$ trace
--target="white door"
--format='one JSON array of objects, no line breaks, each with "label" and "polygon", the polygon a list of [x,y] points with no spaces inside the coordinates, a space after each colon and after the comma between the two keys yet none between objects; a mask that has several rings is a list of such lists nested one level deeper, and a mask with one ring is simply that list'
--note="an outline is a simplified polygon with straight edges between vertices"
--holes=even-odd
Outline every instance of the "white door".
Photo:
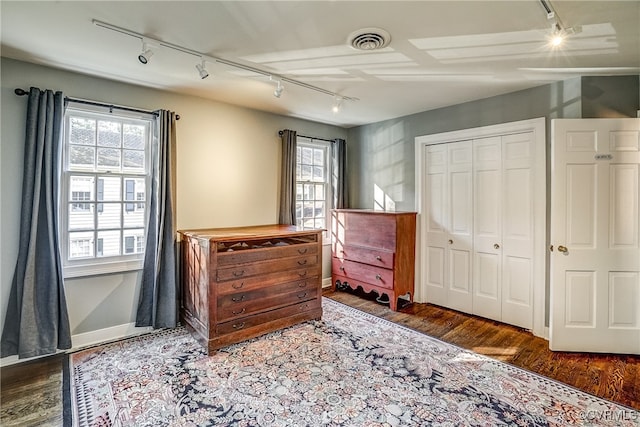
[{"label": "white door", "polygon": [[563,119],[552,121],[552,158],[551,263],[551,289],[550,348],[554,350],[640,354],[640,214],[639,210],[640,188],[640,119]]},{"label": "white door", "polygon": [[471,255],[472,249],[472,168],[472,146],[470,141],[464,141],[427,147],[425,151],[426,178],[425,182],[426,194],[423,210],[426,216],[425,246],[426,274],[425,280],[427,299],[432,303],[471,313],[472,307]]},{"label": "white door", "polygon": [[502,136],[495,136],[474,140],[473,149],[474,195],[474,223],[473,280],[473,314],[500,321],[501,317],[502,238]]},{"label": "white door", "polygon": [[473,140],[474,202],[473,313],[478,315],[529,329],[533,329],[533,309],[534,199],[533,188],[535,174],[534,161],[533,132],[491,137]]}]

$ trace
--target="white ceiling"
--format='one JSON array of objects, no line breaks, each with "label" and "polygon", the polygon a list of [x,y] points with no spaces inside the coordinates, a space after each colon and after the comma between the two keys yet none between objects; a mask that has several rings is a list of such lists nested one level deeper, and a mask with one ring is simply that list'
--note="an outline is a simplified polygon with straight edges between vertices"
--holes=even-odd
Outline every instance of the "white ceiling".
[{"label": "white ceiling", "polygon": [[[549,49],[547,38],[552,25],[538,0],[494,1],[166,1],[0,1],[2,56],[151,87],[181,92],[253,108],[348,127],[365,124],[532,87],[581,75],[624,75],[640,73],[640,1],[550,1],[565,27],[581,27],[582,31],[570,37],[562,49]],[[98,27],[91,20],[98,20],[159,40],[212,56],[243,64],[359,100],[346,102],[338,115],[332,112],[333,97],[287,83],[280,99],[273,97],[274,83],[268,77],[218,63],[206,63],[211,77],[201,80],[195,68],[199,58],[160,46],[146,66],[136,60],[142,46],[140,39]],[[348,35],[365,27],[380,27],[392,35],[388,48],[370,52],[357,51],[346,44]]]}]

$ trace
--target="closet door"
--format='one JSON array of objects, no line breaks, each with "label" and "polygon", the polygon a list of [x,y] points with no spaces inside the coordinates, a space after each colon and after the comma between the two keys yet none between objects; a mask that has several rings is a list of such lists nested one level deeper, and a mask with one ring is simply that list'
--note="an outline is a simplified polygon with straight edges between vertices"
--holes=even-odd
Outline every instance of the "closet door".
[{"label": "closet door", "polygon": [[502,136],[502,243],[500,244],[502,252],[502,293],[501,297],[502,321],[514,325],[527,329],[533,329],[533,283],[534,249],[534,206],[535,152],[533,132]]},{"label": "closet door", "polygon": [[473,153],[474,205],[473,214],[474,219],[473,286],[473,314],[500,321],[502,317],[502,207],[503,191],[502,168],[502,138],[498,136],[474,140]]},{"label": "closet door", "polygon": [[426,148],[425,160],[426,170],[426,195],[423,210],[426,215],[426,229],[424,233],[426,245],[426,291],[429,302],[462,311],[472,312],[472,283],[471,278],[473,227],[472,149],[471,140],[453,143],[430,146]]}]

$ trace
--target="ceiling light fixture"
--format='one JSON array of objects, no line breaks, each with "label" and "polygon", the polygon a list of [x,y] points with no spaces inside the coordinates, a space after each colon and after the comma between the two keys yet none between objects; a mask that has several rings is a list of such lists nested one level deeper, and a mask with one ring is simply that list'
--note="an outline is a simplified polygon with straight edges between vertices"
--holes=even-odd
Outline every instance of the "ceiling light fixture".
[{"label": "ceiling light fixture", "polygon": [[333,113],[336,114],[340,112],[342,107],[342,102],[344,98],[339,96],[335,96],[334,101],[334,103],[332,109]]},{"label": "ceiling light fixture", "polygon": [[276,98],[280,98],[284,89],[283,85],[282,87],[280,80],[279,82],[278,80],[276,89],[274,91],[274,95]]},{"label": "ceiling light fixture", "polygon": [[576,34],[582,31],[580,26],[569,27],[565,27],[557,13],[549,0],[539,0],[539,1],[546,13],[547,19],[552,21],[551,32],[549,39],[549,43],[552,48],[558,48],[563,44],[567,36],[571,34]]},{"label": "ceiling light fixture", "polygon": [[[145,35],[120,27],[94,19],[91,21],[96,26],[116,32],[141,40],[143,43],[143,52],[139,57],[140,62],[146,63],[153,53],[150,43],[153,43],[153,47],[163,47],[201,58],[203,61],[223,64],[238,69],[251,72],[262,76],[271,78],[272,74],[264,70],[232,61],[222,58],[209,55],[171,43],[149,38]],[[281,76],[276,76],[280,82],[280,88],[283,88],[282,83],[284,82],[321,93],[335,97],[339,97],[343,100],[354,101],[358,101],[358,98],[344,96],[339,94],[307,83]],[[200,73],[200,67],[197,66],[198,70]],[[204,65],[200,64],[201,65],[204,71]],[[147,52],[152,52],[148,55],[147,56]]]},{"label": "ceiling light fixture", "polygon": [[209,74],[205,67],[205,61],[206,60],[202,59],[200,64],[196,64],[196,68],[199,74],[201,79],[204,79],[208,77],[210,75]]},{"label": "ceiling light fixture", "polygon": [[143,39],[142,51],[138,56],[138,60],[143,64],[147,64],[149,60],[153,55],[154,53],[149,44]]}]

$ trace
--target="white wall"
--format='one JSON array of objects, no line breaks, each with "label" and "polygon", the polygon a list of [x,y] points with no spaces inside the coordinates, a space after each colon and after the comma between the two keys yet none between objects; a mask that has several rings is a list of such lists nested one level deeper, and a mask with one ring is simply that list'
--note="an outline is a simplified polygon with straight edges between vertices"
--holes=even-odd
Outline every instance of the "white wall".
[{"label": "white wall", "polygon": [[[347,130],[338,127],[266,113],[190,96],[115,82],[107,80],[3,58],[1,62],[0,169],[0,283],[1,311],[0,326],[4,325],[7,302],[17,255],[20,211],[26,97],[18,97],[12,92],[18,87],[27,90],[33,85],[42,89],[62,90],[67,96],[151,110],[162,108],[176,111],[180,116],[177,126],[177,229],[188,228],[234,226],[277,223],[280,156],[279,129],[291,128],[302,134],[328,139],[346,138]],[[72,334],[76,335],[134,322],[138,296],[139,272],[126,273],[67,280],[65,284]],[[324,261],[328,265],[328,250],[325,246]],[[329,267],[324,267],[324,275],[330,275]]]}]

